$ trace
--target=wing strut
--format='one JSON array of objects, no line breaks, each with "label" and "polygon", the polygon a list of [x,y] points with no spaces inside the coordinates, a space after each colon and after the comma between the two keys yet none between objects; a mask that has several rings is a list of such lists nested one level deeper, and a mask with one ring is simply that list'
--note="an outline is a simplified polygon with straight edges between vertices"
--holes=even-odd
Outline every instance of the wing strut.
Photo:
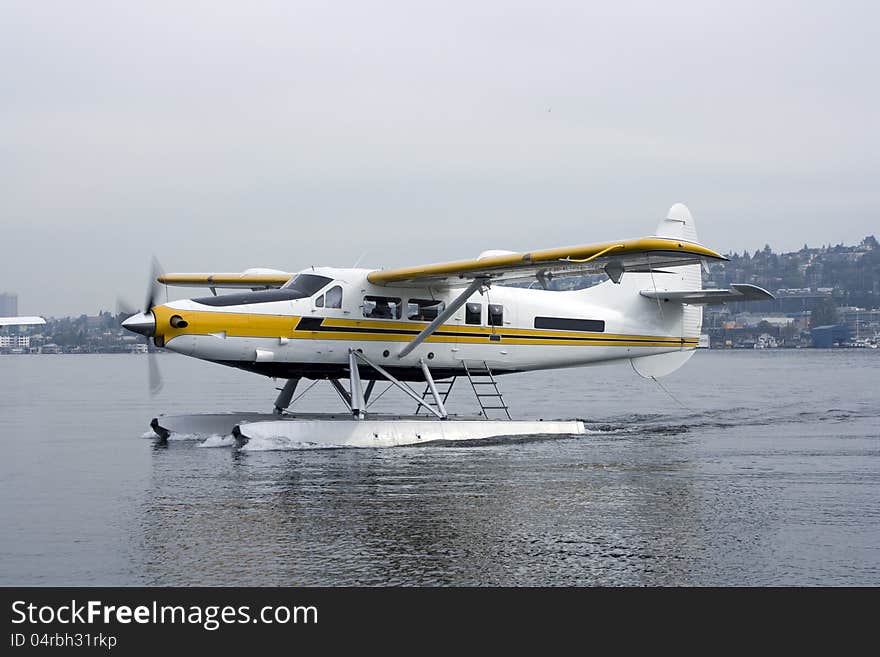
[{"label": "wing strut", "polygon": [[409,354],[412,350],[420,344],[431,335],[445,322],[466,302],[468,298],[488,281],[489,277],[477,277],[472,282],[462,293],[458,296],[426,327],[398,353],[397,357],[402,358]]}]

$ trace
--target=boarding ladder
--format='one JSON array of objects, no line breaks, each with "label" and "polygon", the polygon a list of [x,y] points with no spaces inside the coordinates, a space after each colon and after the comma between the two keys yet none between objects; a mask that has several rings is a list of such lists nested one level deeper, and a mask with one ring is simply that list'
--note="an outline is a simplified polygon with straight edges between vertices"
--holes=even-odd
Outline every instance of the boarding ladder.
[{"label": "boarding ladder", "polygon": [[473,389],[484,418],[490,419],[488,411],[503,411],[508,420],[512,419],[507,405],[496,380],[486,361],[480,361],[482,367],[468,367],[467,362],[461,361]]},{"label": "boarding ladder", "polygon": [[[486,361],[477,361],[478,365],[469,367],[466,362],[461,361],[473,390],[478,403],[481,409],[480,414],[486,419],[490,419],[488,411],[502,411],[511,420],[509,408],[504,399],[496,379]],[[436,382],[437,392],[445,406],[457,377],[453,376],[449,379]],[[427,384],[421,398],[426,405],[436,408],[436,404],[429,384]],[[423,406],[419,405],[414,414],[418,415],[422,411]]]}]

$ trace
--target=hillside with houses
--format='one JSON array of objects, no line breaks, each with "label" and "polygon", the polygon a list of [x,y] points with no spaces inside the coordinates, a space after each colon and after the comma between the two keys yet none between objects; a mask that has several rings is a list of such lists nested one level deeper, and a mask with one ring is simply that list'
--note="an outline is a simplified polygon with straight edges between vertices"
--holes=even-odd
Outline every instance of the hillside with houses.
[{"label": "hillside with houses", "polygon": [[[704,288],[725,288],[732,283],[751,283],[771,291],[777,298],[767,301],[706,307],[703,329],[712,348],[846,347],[877,347],[880,343],[880,245],[874,236],[868,236],[856,245],[848,246],[842,244],[803,248],[795,252],[775,253],[769,245],[752,253],[728,253],[728,262],[711,262],[704,274]],[[123,316],[103,310],[94,315],[83,314],[76,317],[47,318],[45,326],[0,328],[0,354],[47,353],[139,353],[150,349],[143,338],[122,329],[119,324]],[[550,282],[551,289],[575,289],[587,287],[605,280],[605,275],[555,279]]]}]

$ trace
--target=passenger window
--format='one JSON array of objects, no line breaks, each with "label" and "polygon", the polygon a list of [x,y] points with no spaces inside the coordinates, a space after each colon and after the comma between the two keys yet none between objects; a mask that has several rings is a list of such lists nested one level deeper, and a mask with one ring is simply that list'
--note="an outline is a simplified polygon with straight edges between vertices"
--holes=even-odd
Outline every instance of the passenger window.
[{"label": "passenger window", "polygon": [[466,313],[465,320],[467,324],[481,324],[482,304],[480,303],[466,303]]},{"label": "passenger window", "polygon": [[363,313],[364,317],[382,319],[400,319],[401,315],[401,299],[397,298],[370,296],[364,296]]},{"label": "passenger window", "polygon": [[342,301],[343,295],[341,286],[337,285],[328,290],[325,294],[326,298],[326,308],[334,308],[338,309],[342,307]]},{"label": "passenger window", "polygon": [[488,324],[491,326],[499,326],[503,325],[503,306],[499,304],[488,304]]},{"label": "passenger window", "polygon": [[445,302],[436,300],[414,299],[409,299],[407,306],[407,319],[418,321],[433,321],[445,308]]},{"label": "passenger window", "polygon": [[315,301],[315,307],[324,307],[325,299],[324,295],[319,296]]}]

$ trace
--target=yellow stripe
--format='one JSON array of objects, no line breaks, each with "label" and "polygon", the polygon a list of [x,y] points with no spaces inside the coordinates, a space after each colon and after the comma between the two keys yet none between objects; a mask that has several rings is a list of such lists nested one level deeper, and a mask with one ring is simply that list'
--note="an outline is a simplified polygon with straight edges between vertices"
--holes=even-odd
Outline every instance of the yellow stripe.
[{"label": "yellow stripe", "polygon": [[[488,335],[478,337],[442,336],[434,335],[426,339],[425,343],[462,344],[520,345],[595,346],[630,346],[663,347],[696,346],[698,339],[657,337],[635,341],[624,336],[617,340],[603,340],[599,338],[594,340],[538,339],[520,339],[504,337],[498,342],[490,341]],[[296,331],[289,337],[303,339],[362,341],[409,342],[416,336],[413,335],[338,332],[324,331],[317,332],[304,331]]]},{"label": "yellow stripe", "polygon": [[[414,331],[425,327],[425,323],[412,323],[324,318],[324,327],[363,328],[365,332],[321,331],[295,330],[301,316],[270,315],[200,311],[185,311],[159,306],[153,309],[157,322],[157,333],[167,341],[182,335],[207,335],[224,331],[228,337],[241,337],[368,341],[407,342],[413,339],[413,334],[378,334],[365,331],[376,328]],[[452,344],[547,345],[574,346],[646,346],[651,347],[696,346],[698,339],[663,336],[586,333],[508,328],[499,328],[495,333],[524,337],[505,337],[499,342],[488,342],[493,332],[490,328],[450,325],[444,325],[440,330],[471,333],[467,336],[431,335],[426,342]],[[171,315],[179,315],[187,321],[187,327],[181,329],[173,328],[169,322]],[[549,339],[529,339],[524,336],[544,337]],[[573,338],[590,338],[589,342]]]},{"label": "yellow stripe", "polygon": [[[476,336],[486,337],[495,333],[501,333],[508,335],[584,338],[605,338],[666,340],[679,342],[681,338],[670,336],[650,336],[642,335],[578,332],[555,330],[530,329],[509,327],[495,327],[494,331],[489,327],[453,324],[441,326],[437,331],[453,331],[459,333],[472,333]],[[378,328],[411,331],[420,331],[429,324],[425,322],[406,322],[359,320],[353,320],[330,318],[324,318],[323,327],[368,328]]]}]

